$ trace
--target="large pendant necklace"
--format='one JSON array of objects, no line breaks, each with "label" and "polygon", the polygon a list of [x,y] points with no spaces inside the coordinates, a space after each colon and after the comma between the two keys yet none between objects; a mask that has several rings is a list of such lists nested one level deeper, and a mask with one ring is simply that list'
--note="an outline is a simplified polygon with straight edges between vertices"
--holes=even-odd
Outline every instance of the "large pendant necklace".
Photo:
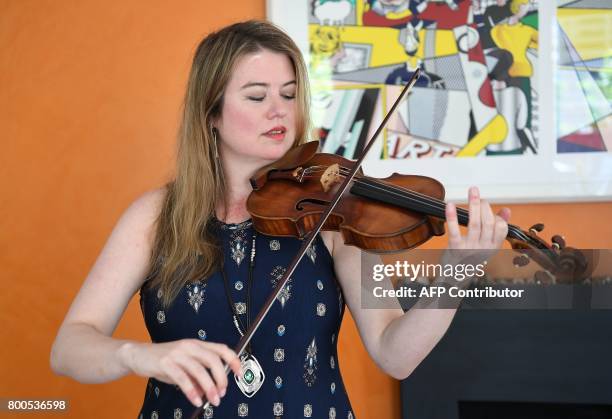
[{"label": "large pendant necklace", "polygon": [[[250,343],[240,356],[240,360],[243,373],[243,376],[234,375],[235,382],[242,393],[247,397],[253,397],[262,386],[265,379],[265,375],[262,366],[252,352]],[[246,328],[242,323],[235,305],[232,300],[230,287],[223,265],[221,268],[228,304],[232,312],[233,323],[241,337],[245,335],[250,323],[252,276],[254,267],[256,243],[256,233],[254,232],[252,238],[252,244],[247,289]]]},{"label": "large pendant necklace", "polygon": [[234,374],[234,378],[238,387],[245,396],[250,398],[260,389],[263,384],[265,377],[263,369],[257,359],[250,352],[245,351],[240,358],[243,376],[241,377]]}]

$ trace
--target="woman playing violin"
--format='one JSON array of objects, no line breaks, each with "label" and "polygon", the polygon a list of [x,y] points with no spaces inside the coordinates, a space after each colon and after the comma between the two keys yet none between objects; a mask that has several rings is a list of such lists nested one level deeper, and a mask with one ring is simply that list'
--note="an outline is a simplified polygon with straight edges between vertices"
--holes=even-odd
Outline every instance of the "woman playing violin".
[{"label": "woman playing violin", "polygon": [[[145,418],[188,417],[195,407],[210,402],[199,417],[354,417],[337,364],[337,336],[346,305],[350,310],[369,355],[384,372],[399,380],[407,377],[443,336],[456,312],[452,310],[363,310],[360,301],[360,249],[345,245],[339,232],[321,231],[279,296],[240,360],[232,350],[285,270],[300,244],[298,239],[266,236],[255,232],[245,203],[252,189],[249,180],[258,169],[273,162],[308,139],[309,115],[308,81],[305,64],[295,43],[283,32],[268,22],[251,21],[232,25],[207,36],[197,48],[188,81],[179,135],[176,175],[165,187],[141,195],[122,215],[72,305],[58,333],[50,358],[54,371],[86,383],[109,382],[131,373],[149,378],[140,415]],[[478,189],[472,187],[469,193],[469,224],[466,236],[460,233],[454,205],[445,207],[450,249],[498,249],[507,235],[508,209],[495,215],[486,201],[480,199]],[[130,299],[139,291],[141,308],[152,343],[115,339],[111,336]],[[223,364],[228,364],[234,374],[227,376]]]}]

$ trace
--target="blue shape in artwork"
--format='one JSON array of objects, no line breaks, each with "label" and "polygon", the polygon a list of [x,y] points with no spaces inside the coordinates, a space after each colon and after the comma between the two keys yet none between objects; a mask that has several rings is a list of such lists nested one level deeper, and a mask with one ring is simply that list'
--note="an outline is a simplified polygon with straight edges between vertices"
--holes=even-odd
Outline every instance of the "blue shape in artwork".
[{"label": "blue shape in artwork", "polygon": [[578,144],[567,142],[558,139],[557,146],[557,152],[560,153],[583,152],[599,152],[602,151],[588,147]]}]

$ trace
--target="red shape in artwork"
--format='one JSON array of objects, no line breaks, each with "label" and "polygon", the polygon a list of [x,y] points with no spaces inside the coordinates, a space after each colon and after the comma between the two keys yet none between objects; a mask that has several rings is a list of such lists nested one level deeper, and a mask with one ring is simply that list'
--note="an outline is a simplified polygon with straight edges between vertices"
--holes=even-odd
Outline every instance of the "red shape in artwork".
[{"label": "red shape in artwork", "polygon": [[392,19],[385,16],[382,16],[371,10],[364,12],[363,17],[363,26],[388,27],[402,27],[406,25],[414,16],[410,15],[397,19]]},{"label": "red shape in artwork", "polygon": [[436,23],[436,29],[451,29],[468,24],[468,19],[471,1],[463,1],[456,5],[458,6],[457,10],[450,9],[448,5],[444,3],[435,3],[429,2],[425,10],[417,16],[421,19],[435,21]]},{"label": "red shape in artwork", "polygon": [[598,129],[596,125],[592,123],[592,125],[567,135],[559,140],[569,143],[575,144],[593,149],[595,151],[606,151],[605,145]]},{"label": "red shape in artwork", "polygon": [[[485,105],[490,107],[494,107],[496,106],[491,85],[487,77],[485,77],[479,89],[478,95],[481,102]],[[482,64],[486,66],[485,59],[481,44],[480,42],[477,42],[475,46],[468,51],[468,57],[469,61],[477,62]],[[476,30],[473,24],[469,26]]]}]

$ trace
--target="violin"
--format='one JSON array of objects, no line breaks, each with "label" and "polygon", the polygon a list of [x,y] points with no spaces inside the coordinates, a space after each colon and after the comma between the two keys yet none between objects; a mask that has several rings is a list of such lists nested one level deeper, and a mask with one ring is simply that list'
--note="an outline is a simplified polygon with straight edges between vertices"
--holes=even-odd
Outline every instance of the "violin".
[{"label": "violin", "polygon": [[[424,243],[434,236],[443,235],[445,218],[444,186],[435,179],[423,176],[394,174],[384,179],[366,177],[359,168],[351,184],[322,226],[322,230],[340,231],[345,243],[373,253],[386,253],[412,249]],[[253,190],[247,201],[247,209],[252,217],[254,228],[263,234],[274,236],[286,236],[304,239],[313,229],[338,192],[341,183],[353,168],[355,162],[334,154],[317,153],[318,141],[311,141],[291,150],[281,159],[257,172],[250,180]],[[567,246],[562,236],[554,235],[549,245],[537,234],[543,230],[544,224],[534,225],[526,231],[515,225],[509,224],[507,238],[513,249],[523,253],[515,258],[515,265],[524,266],[533,258],[544,270],[535,274],[544,282],[550,282],[551,275],[559,282],[568,282],[585,276],[589,264],[581,253]],[[469,220],[469,211],[457,207],[458,223],[467,227]]]}]

